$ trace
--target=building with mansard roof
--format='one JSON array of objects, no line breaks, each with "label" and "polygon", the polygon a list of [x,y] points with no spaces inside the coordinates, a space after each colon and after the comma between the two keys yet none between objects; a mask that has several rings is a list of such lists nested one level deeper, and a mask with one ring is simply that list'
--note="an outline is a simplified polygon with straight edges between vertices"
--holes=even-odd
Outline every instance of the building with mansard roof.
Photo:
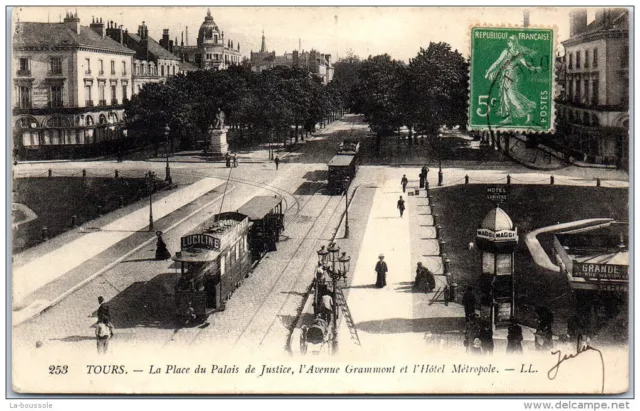
[{"label": "building with mansard roof", "polygon": [[121,128],[123,124],[124,104],[133,93],[132,63],[135,52],[107,36],[105,25],[101,20],[93,21],[89,27],[80,25],[80,19],[77,15],[68,13],[62,23],[45,23],[19,22],[15,24],[12,39],[12,116],[14,153],[21,159],[40,158],[71,158],[103,153],[124,137]]},{"label": "building with mansard roof", "polygon": [[565,50],[564,57],[559,60],[558,79],[562,84],[556,112],[556,140],[567,153],[580,160],[594,163],[615,164],[621,167],[628,167],[629,149],[629,11],[625,9],[601,9],[596,12],[595,20],[588,24],[587,9],[579,9],[570,14],[570,38],[562,42]]},{"label": "building with mansard roof", "polygon": [[303,51],[295,50],[290,53],[285,52],[283,55],[276,55],[275,51],[268,51],[267,49],[265,36],[263,31],[262,37],[261,48],[259,52],[250,52],[250,62],[252,71],[257,72],[280,66],[305,68],[317,76],[322,79],[323,84],[328,84],[333,78],[334,69],[331,60],[331,55],[321,53],[313,49],[310,51]]},{"label": "building with mansard roof", "polygon": [[165,28],[166,40],[163,39],[162,44],[165,49],[172,49],[171,52],[177,56],[184,62],[192,64],[198,68],[203,69],[210,69],[223,70],[232,65],[240,65],[242,57],[240,50],[240,44],[231,39],[225,37],[224,31],[221,30],[215,22],[209,9],[198,32],[197,42],[195,46],[189,46],[188,29],[187,27],[186,45],[183,39],[178,47],[176,39],[172,46],[169,37],[169,32]]}]

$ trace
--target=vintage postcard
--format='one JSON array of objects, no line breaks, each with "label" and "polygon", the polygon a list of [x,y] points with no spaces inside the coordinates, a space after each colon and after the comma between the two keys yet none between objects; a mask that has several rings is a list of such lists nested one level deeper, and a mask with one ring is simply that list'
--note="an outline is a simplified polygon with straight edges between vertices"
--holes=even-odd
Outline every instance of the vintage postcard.
[{"label": "vintage postcard", "polygon": [[630,10],[625,8],[269,7],[16,7],[11,9],[11,240],[11,381],[14,392],[28,394],[617,394],[629,391],[630,234],[629,155]]}]

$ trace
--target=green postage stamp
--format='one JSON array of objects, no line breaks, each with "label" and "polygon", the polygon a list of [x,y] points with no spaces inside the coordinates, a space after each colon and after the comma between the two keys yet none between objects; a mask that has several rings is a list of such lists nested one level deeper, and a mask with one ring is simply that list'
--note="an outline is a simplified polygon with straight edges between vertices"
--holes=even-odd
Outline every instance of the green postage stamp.
[{"label": "green postage stamp", "polygon": [[532,28],[474,27],[471,31],[469,107],[469,129],[474,130],[537,132],[545,133],[554,131],[554,61],[555,31],[550,28]]}]

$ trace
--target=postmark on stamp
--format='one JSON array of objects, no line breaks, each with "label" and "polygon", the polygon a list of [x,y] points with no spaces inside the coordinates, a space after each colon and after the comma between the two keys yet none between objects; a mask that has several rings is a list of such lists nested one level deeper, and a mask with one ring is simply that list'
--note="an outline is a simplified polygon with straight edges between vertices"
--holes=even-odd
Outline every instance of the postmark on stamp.
[{"label": "postmark on stamp", "polygon": [[554,59],[555,31],[551,28],[483,27],[472,27],[471,32],[470,80],[469,97],[469,130],[484,130],[532,132],[554,132],[554,104],[553,100],[554,82]]}]

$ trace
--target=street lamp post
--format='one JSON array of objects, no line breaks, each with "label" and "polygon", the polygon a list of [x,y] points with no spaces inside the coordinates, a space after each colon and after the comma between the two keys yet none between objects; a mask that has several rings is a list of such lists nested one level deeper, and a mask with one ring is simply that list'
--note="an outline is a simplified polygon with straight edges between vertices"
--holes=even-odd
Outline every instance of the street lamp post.
[{"label": "street lamp post", "polygon": [[169,155],[169,148],[168,141],[170,130],[169,126],[166,124],[164,128],[165,140],[166,165],[166,172],[165,181],[166,181],[170,184],[172,183],[171,174],[170,176]]},{"label": "street lamp post", "polygon": [[442,160],[442,135],[440,132],[438,135],[438,158],[439,162],[438,181],[438,186],[442,186],[443,184]]},{"label": "street lamp post", "polygon": [[154,226],[153,215],[152,204],[153,186],[155,178],[155,174],[151,171],[149,171],[147,175],[148,180],[149,192],[149,231],[154,231]]},{"label": "street lamp post", "polygon": [[348,201],[348,190],[349,184],[347,183],[345,190],[345,227],[344,238],[348,238],[349,236],[349,225],[348,206],[349,206]]}]

